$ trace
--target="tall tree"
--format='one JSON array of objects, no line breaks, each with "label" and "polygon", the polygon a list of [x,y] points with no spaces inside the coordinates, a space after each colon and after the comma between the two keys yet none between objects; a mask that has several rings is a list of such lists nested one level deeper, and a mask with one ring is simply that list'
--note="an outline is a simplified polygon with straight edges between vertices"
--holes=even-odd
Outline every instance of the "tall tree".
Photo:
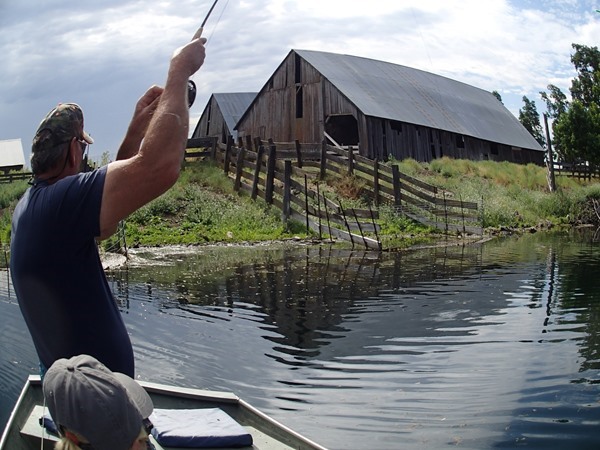
[{"label": "tall tree", "polygon": [[577,76],[573,79],[570,91],[573,103],[566,102],[566,97],[556,86],[548,85],[549,93],[539,93],[546,102],[549,116],[554,119],[552,126],[553,130],[553,146],[561,160],[570,162],[587,161],[595,165],[600,164],[600,52],[597,47],[589,47],[573,43],[574,52],[571,56],[571,60],[577,72]]},{"label": "tall tree", "polygon": [[499,92],[495,90],[493,92],[492,90],[492,95],[494,95],[498,100],[499,101],[503,104],[503,101],[501,96]]},{"label": "tall tree", "polygon": [[519,110],[519,120],[521,123],[530,133],[543,148],[546,143],[544,136],[542,127],[540,122],[540,118],[534,101],[530,101],[525,95],[522,99],[524,103],[524,108]]},{"label": "tall tree", "polygon": [[588,47],[577,44],[572,44],[576,52],[571,56],[571,60],[577,72],[577,76],[572,82],[571,93],[573,100],[579,100],[586,108],[593,104],[600,105],[600,52],[597,47]]},{"label": "tall tree", "polygon": [[585,107],[583,103],[578,100],[574,100],[567,112],[560,116],[554,123],[554,138],[555,148],[559,157],[562,161],[571,162],[587,161],[594,165],[600,165],[600,106],[594,104],[589,107]]},{"label": "tall tree", "polygon": [[556,86],[551,84],[547,86],[549,93],[548,93],[542,91],[540,92],[541,98],[545,101],[549,118],[556,119],[563,113],[567,111],[569,104],[566,95]]}]

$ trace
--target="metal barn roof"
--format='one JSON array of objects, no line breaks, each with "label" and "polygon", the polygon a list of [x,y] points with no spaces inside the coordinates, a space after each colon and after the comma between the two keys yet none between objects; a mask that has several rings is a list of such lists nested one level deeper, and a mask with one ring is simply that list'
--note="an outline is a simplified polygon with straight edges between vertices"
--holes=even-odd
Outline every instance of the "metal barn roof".
[{"label": "metal barn roof", "polygon": [[229,130],[230,130],[232,133],[238,121],[242,116],[256,96],[257,92],[242,92],[238,93],[217,93],[213,94]]},{"label": "metal barn roof", "polygon": [[444,77],[416,69],[381,61],[360,57],[315,51],[294,50],[297,54],[308,62],[343,93],[364,115],[419,125],[465,135],[511,146],[543,151],[543,149],[512,113],[490,92]]},{"label": "metal barn roof", "polygon": [[25,159],[21,139],[13,139],[11,140],[4,140],[0,141],[0,167],[25,166]]}]

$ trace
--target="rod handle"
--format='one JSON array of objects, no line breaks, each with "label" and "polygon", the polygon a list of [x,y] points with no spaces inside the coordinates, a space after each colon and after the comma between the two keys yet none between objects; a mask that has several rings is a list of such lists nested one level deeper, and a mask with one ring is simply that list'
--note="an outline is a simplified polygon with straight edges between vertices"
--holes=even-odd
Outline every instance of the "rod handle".
[{"label": "rod handle", "polygon": [[193,37],[192,40],[193,40],[197,39],[201,37],[203,32],[203,27],[201,26],[196,32]]}]

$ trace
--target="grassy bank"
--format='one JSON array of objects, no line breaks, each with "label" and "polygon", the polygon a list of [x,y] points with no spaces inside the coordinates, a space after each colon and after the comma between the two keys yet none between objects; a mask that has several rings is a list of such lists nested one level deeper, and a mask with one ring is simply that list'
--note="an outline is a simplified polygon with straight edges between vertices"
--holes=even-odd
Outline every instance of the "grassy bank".
[{"label": "grassy bank", "polygon": [[[148,246],[226,242],[234,243],[309,237],[303,224],[291,222],[284,226],[279,211],[266,205],[262,200],[254,201],[233,191],[233,184],[220,169],[209,162],[187,164],[177,184],[162,196],[131,215],[125,224],[128,246]],[[557,177],[559,192],[548,193],[545,168],[532,165],[521,165],[488,161],[476,162],[443,158],[426,164],[408,160],[397,163],[401,171],[421,180],[452,192],[457,199],[476,202],[482,206],[484,226],[488,231],[505,227],[510,229],[544,226],[572,225],[586,223],[597,224],[599,220],[593,205],[595,200],[600,198],[600,184],[563,177]],[[380,212],[381,237],[385,248],[396,248],[428,241],[437,238],[434,231],[397,215],[390,209],[383,208]],[[7,244],[10,234],[10,217],[17,200],[27,187],[27,182],[18,182],[0,186],[0,206],[4,210],[0,220],[1,242]],[[362,206],[361,183],[350,177],[328,181],[325,188],[331,190],[351,206]]]},{"label": "grassy bank", "polygon": [[400,170],[437,186],[447,189],[463,200],[478,202],[483,209],[483,225],[486,229],[504,227],[515,228],[557,225],[597,224],[599,220],[593,207],[594,200],[600,199],[600,180],[585,181],[563,176],[556,177],[558,192],[549,193],[546,168],[531,164],[525,165],[514,164],[505,162],[454,160],[443,158],[427,164],[421,164],[411,160],[400,163]]}]

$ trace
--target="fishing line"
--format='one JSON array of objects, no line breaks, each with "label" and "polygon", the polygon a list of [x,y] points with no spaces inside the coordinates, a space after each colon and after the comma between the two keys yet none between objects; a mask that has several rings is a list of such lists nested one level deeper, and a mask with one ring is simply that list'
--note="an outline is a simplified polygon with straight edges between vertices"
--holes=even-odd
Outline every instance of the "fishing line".
[{"label": "fishing line", "polygon": [[208,38],[207,36],[207,44],[212,38],[212,37],[214,34],[217,27],[220,22],[226,8],[227,8],[229,1],[230,0],[226,0],[225,5],[222,9],[219,16],[218,17],[216,23],[211,32],[209,36]]},{"label": "fishing line", "polygon": [[[197,93],[197,87],[191,76],[188,80],[188,107],[191,108],[195,100]],[[215,0],[209,9],[200,27],[193,36],[193,40],[201,37],[203,32],[204,27],[212,13],[218,1],[219,0]],[[206,42],[208,45],[208,41],[211,40],[214,33],[222,17],[224,12],[228,5],[229,0],[227,0],[224,7],[223,7],[215,25],[214,26]]]}]

